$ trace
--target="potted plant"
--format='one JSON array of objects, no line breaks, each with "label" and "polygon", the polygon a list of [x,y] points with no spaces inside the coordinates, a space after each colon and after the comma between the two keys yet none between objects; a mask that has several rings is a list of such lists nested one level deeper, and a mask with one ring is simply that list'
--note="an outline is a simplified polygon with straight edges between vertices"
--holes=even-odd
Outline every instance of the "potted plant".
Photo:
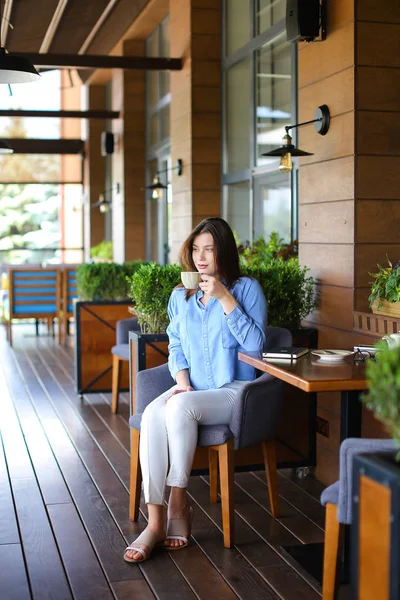
[{"label": "potted plant", "polygon": [[113,242],[104,240],[97,245],[90,248],[90,255],[94,262],[111,262],[113,259]]},{"label": "potted plant", "polygon": [[393,264],[388,260],[388,267],[383,267],[378,264],[378,272],[369,274],[374,278],[371,284],[371,292],[369,296],[369,305],[373,313],[400,318],[400,260]]},{"label": "potted plant", "polygon": [[366,372],[369,392],[363,396],[363,401],[377,419],[383,423],[387,432],[394,441],[393,451],[371,453],[358,455],[354,458],[353,469],[353,558],[352,567],[353,585],[358,598],[374,597],[364,593],[369,589],[376,596],[376,582],[379,582],[379,599],[400,598],[400,580],[398,566],[400,555],[400,451],[394,448],[400,446],[400,346],[389,347],[385,342],[380,342],[377,347],[376,361],[368,361]]},{"label": "potted plant", "polygon": [[[117,321],[128,317],[128,310],[131,303],[128,296],[129,284],[126,279],[141,267],[143,261],[134,261],[121,264],[111,262],[82,264],[77,269],[77,289],[79,297],[74,305],[75,329],[75,369],[77,390],[79,394],[94,392],[110,392],[112,387],[112,362],[111,349],[115,342]],[[128,389],[128,374],[121,383],[121,389]]]}]

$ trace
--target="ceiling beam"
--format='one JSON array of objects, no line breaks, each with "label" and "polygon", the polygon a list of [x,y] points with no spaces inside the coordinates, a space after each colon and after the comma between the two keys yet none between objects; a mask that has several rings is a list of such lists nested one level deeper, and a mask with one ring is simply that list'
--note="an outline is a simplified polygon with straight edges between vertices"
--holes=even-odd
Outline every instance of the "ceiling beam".
[{"label": "ceiling beam", "polygon": [[107,7],[103,11],[100,17],[92,29],[90,33],[81,47],[77,53],[81,55],[84,54],[97,34],[100,29],[106,21],[109,15],[114,8],[118,1],[119,0],[109,0]]},{"label": "ceiling beam", "polygon": [[65,9],[68,3],[68,0],[59,0],[58,6],[55,11],[46,33],[39,50],[40,53],[46,53],[50,47],[59,24],[63,15]]},{"label": "ceiling beam", "polygon": [[26,53],[12,52],[13,55],[27,58],[37,67],[75,68],[84,69],[91,69],[95,68],[104,69],[116,69],[157,70],[171,70],[175,71],[183,69],[182,58],[147,57],[95,55],[55,54]]},{"label": "ceiling beam", "polygon": [[12,138],[6,139],[2,138],[14,151],[14,153],[29,154],[80,154],[84,149],[84,141],[79,139],[44,139]]},{"label": "ceiling beam", "polygon": [[6,47],[7,37],[9,29],[14,27],[10,21],[12,9],[13,0],[6,0],[4,4],[3,11],[1,26],[1,33],[0,35],[3,47]]},{"label": "ceiling beam", "polygon": [[98,110],[89,110],[85,111],[71,110],[62,110],[58,111],[52,110],[13,110],[5,109],[0,111],[0,117],[31,117],[48,118],[52,117],[59,118],[68,118],[91,119],[116,119],[120,118],[120,114],[118,111]]}]

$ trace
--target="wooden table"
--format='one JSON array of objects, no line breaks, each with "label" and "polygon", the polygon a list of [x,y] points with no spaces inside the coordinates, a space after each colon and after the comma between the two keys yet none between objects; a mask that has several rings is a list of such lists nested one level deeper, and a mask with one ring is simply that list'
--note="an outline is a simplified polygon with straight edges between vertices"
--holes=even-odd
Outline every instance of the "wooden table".
[{"label": "wooden table", "polygon": [[[341,414],[340,435],[341,441],[348,437],[361,437],[362,405],[360,401],[360,393],[367,388],[365,373],[365,362],[354,362],[352,356],[339,363],[332,363],[320,362],[318,357],[314,357],[310,352],[306,355],[294,361],[269,362],[264,359],[255,358],[239,351],[238,359],[285,382],[311,394],[320,392],[339,391],[341,395]],[[314,543],[294,546],[287,546],[283,548],[287,555],[288,561],[300,564],[317,582],[322,583],[323,544]],[[345,576],[344,581],[348,579],[348,565],[347,552],[345,551],[342,558]]]},{"label": "wooden table", "polygon": [[360,402],[360,392],[366,390],[367,386],[365,375],[365,362],[354,362],[352,356],[339,363],[332,363],[322,362],[310,353],[294,361],[280,359],[279,363],[253,357],[239,351],[238,359],[250,365],[306,392],[311,393],[337,391],[341,392],[341,414],[340,437],[341,441],[348,437],[361,437],[361,424],[362,406]]}]

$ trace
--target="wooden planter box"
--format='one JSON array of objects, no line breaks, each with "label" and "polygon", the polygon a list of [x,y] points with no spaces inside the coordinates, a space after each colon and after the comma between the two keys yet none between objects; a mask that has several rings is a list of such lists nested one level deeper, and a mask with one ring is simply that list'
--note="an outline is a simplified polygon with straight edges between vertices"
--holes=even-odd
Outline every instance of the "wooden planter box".
[{"label": "wooden planter box", "polygon": [[351,546],[352,550],[351,574],[352,600],[392,600],[400,598],[400,464],[395,461],[395,451],[386,453],[368,454],[355,456],[353,466],[353,517]]},{"label": "wooden planter box", "polygon": [[[111,349],[116,343],[116,321],[131,317],[127,307],[132,305],[132,300],[122,300],[120,301],[76,301],[74,306],[75,328],[75,373],[77,394],[107,392],[111,392],[112,386],[112,358]],[[121,391],[129,390],[129,378],[126,370],[122,376]]]},{"label": "wooden planter box", "polygon": [[383,302],[380,310],[378,310],[379,300],[375,300],[371,308],[372,312],[377,315],[390,316],[388,317],[400,318],[400,302],[392,303],[385,300]]}]

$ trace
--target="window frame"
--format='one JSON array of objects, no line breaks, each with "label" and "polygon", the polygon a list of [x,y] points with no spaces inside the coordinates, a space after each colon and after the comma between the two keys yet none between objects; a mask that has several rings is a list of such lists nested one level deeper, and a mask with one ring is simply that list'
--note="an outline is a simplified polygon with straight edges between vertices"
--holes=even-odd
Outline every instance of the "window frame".
[{"label": "window frame", "polygon": [[[256,166],[256,100],[257,96],[256,83],[256,53],[261,47],[270,42],[286,31],[286,20],[282,19],[260,34],[256,35],[256,0],[250,0],[249,6],[250,14],[250,40],[230,56],[226,56],[227,28],[227,0],[222,0],[222,18],[221,79],[222,83],[221,94],[222,135],[221,144],[221,159],[222,171],[221,175],[222,199],[222,215],[226,218],[227,210],[227,185],[249,181],[250,199],[250,244],[254,241],[255,228],[254,219],[255,210],[254,201],[254,178],[267,172],[276,171],[276,167],[262,165]],[[227,99],[226,88],[226,79],[229,69],[246,58],[250,60],[250,132],[250,168],[234,172],[226,171],[227,159],[227,117],[225,108]],[[290,179],[291,211],[291,228],[292,242],[298,237],[298,159],[294,158],[292,175]],[[291,83],[291,91],[292,123],[298,123],[298,52],[296,44],[292,44],[291,51],[292,74]],[[293,143],[297,145],[297,131],[296,128],[293,132]]]}]

